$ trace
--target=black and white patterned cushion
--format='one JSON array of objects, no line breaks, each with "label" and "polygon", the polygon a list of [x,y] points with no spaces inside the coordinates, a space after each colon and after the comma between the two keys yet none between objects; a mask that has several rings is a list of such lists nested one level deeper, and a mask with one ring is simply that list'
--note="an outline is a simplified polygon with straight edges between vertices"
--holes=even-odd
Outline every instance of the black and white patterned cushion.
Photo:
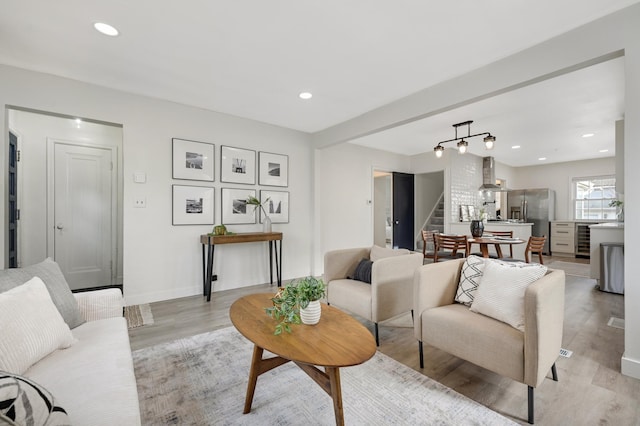
[{"label": "black and white patterned cushion", "polygon": [[460,279],[455,297],[455,301],[463,304],[470,307],[474,299],[475,293],[481,281],[485,265],[485,260],[480,257],[471,255],[467,258],[462,267],[461,272]]},{"label": "black and white patterned cushion", "polygon": [[17,425],[50,426],[69,426],[70,422],[65,410],[57,405],[51,393],[31,380],[19,375],[0,371],[0,424]]}]

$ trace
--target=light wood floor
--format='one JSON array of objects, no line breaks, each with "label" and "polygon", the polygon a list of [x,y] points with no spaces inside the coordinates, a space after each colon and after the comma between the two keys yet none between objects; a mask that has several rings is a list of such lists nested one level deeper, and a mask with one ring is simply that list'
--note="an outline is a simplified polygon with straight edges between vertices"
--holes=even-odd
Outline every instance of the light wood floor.
[{"label": "light wood floor", "polygon": [[[624,318],[623,296],[601,292],[595,289],[595,280],[567,278],[563,348],[574,352],[570,358],[560,357],[557,362],[559,381],[546,380],[535,391],[535,415],[537,425],[640,425],[640,381],[620,374],[621,357],[624,349],[624,330],[607,326],[610,317]],[[410,317],[392,321],[396,326],[380,326],[381,352],[521,424],[526,424],[527,408],[527,386],[502,377],[429,346],[425,345],[425,368],[421,370],[418,363],[417,343],[409,326]],[[155,303],[151,305],[155,324],[130,330],[131,345],[134,350],[173,340],[230,326],[228,310],[232,302],[244,294],[275,291],[275,287],[260,285],[214,293],[210,303],[198,296]],[[545,259],[545,265],[556,259],[567,262],[588,263],[586,259],[554,258]],[[360,320],[372,330],[372,324]]]}]

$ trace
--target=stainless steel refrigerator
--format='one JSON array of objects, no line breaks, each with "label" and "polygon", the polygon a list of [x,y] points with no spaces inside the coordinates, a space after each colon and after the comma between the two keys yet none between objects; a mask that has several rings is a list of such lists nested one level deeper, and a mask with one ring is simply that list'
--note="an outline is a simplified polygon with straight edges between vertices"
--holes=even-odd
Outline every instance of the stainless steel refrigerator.
[{"label": "stainless steel refrigerator", "polygon": [[507,209],[508,219],[515,219],[532,224],[532,236],[547,236],[544,248],[544,254],[550,254],[550,222],[555,220],[555,191],[548,189],[526,189],[522,190],[512,190],[507,193]]}]

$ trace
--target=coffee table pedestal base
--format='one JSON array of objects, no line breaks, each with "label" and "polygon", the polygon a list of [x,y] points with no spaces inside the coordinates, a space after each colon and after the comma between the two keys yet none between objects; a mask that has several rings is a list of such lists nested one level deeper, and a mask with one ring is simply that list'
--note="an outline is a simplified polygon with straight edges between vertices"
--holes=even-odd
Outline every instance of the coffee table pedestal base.
[{"label": "coffee table pedestal base", "polygon": [[[343,409],[340,379],[339,368],[335,367],[326,367],[324,372],[312,365],[295,362],[295,364],[314,380],[328,395],[332,397],[336,421],[336,425],[340,426],[344,425]],[[264,349],[255,344],[254,348],[243,414],[250,413],[258,377],[264,373],[291,361],[279,356],[263,359],[262,357]]]}]

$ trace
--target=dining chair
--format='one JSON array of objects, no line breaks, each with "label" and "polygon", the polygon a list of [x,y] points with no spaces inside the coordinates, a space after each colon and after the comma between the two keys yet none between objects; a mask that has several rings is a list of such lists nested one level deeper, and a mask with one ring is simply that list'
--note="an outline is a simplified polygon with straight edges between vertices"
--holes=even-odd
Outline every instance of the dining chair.
[{"label": "dining chair", "polygon": [[[486,231],[489,233],[494,235],[492,236],[502,237],[506,237],[513,238],[513,231]],[[510,258],[513,258],[513,244],[508,244],[510,253]],[[501,251],[497,249],[500,244],[495,244],[496,252],[500,252]]]},{"label": "dining chair", "polygon": [[[525,257],[524,261],[527,263],[531,263],[530,254],[538,254],[538,258],[540,265],[544,264],[543,261],[542,253],[544,249],[544,245],[546,240],[546,236],[537,237],[535,236],[530,236],[525,249]],[[515,262],[522,262],[522,259],[506,258],[500,260]]]},{"label": "dining chair", "polygon": [[434,262],[435,263],[441,260],[449,260],[466,257],[468,256],[469,245],[468,240],[466,235],[446,235],[437,233],[439,234],[434,234],[435,245]]},{"label": "dining chair", "polygon": [[538,254],[539,262],[542,266],[543,262],[542,254],[546,240],[546,236],[544,235],[540,237],[531,236],[528,241],[527,246],[525,250],[525,262],[530,264],[530,254],[536,253]]},{"label": "dining chair", "polygon": [[421,233],[422,233],[423,245],[423,258],[434,259],[435,257],[435,243],[434,234],[440,233],[437,230],[433,231],[429,231],[423,229]]}]

